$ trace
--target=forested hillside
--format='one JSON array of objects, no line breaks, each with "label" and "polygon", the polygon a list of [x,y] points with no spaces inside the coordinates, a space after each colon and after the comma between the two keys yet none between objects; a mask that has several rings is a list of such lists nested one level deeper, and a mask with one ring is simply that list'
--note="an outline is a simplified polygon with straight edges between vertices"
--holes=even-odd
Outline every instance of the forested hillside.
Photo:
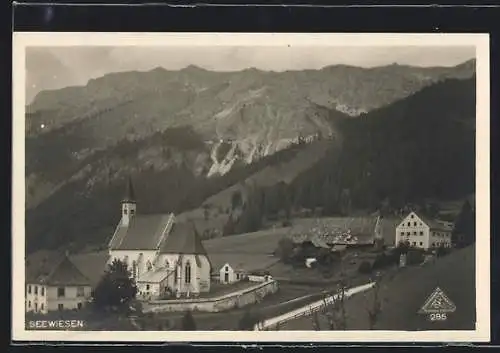
[{"label": "forested hillside", "polygon": [[304,208],[311,209],[322,208],[324,215],[345,214],[358,211],[372,212],[383,208],[397,210],[408,204],[423,204],[427,199],[442,200],[451,200],[464,197],[475,192],[475,79],[457,80],[452,79],[426,88],[412,96],[354,119],[339,119],[334,122],[336,128],[342,136],[342,146],[340,151],[336,145],[313,167],[303,173],[289,185],[282,184],[266,189],[256,190],[248,208],[241,219],[239,228],[255,229],[259,226],[264,218],[271,218],[279,212],[287,216],[294,210]]},{"label": "forested hillside", "polygon": [[[311,102],[308,109],[321,115],[322,124],[329,125],[328,134],[318,134],[316,145],[303,141],[269,155],[265,153],[248,165],[233,149],[231,158],[237,161],[225,175],[206,178],[212,165],[212,152],[220,152],[219,161],[232,148],[221,143],[219,151],[209,146],[204,136],[191,125],[172,126],[141,138],[131,136],[102,148],[93,148],[93,134],[83,133],[79,126],[82,122],[74,121],[39,135],[28,137],[26,143],[27,198],[32,206],[26,211],[26,237],[28,250],[69,246],[80,249],[84,244],[104,245],[111,235],[119,217],[119,203],[126,178],[131,176],[136,185],[140,213],[181,212],[201,208],[206,200],[246,180],[261,180],[247,185],[237,213],[225,204],[211,205],[227,215],[222,231],[225,235],[258,230],[265,220],[287,218],[300,209],[321,209],[324,215],[350,214],[354,212],[372,212],[381,208],[396,210],[410,203],[423,203],[428,198],[443,200],[461,198],[474,192],[475,168],[475,78],[469,79],[450,79],[431,85],[404,99],[354,118]],[[313,151],[319,158],[308,157]]]},{"label": "forested hillside", "polygon": [[[192,166],[204,151],[200,146],[191,130],[186,128],[169,130],[144,140],[132,141],[123,141],[112,149],[93,154],[81,162],[85,167],[84,176],[67,180],[55,193],[35,207],[26,211],[26,236],[28,252],[42,248],[50,249],[69,246],[77,250],[87,245],[103,246],[112,234],[120,216],[120,203],[127,178],[131,176],[137,193],[138,213],[152,213],[181,212],[199,207],[204,200],[271,166],[293,159],[296,154],[308,146],[304,144],[295,144],[286,149],[248,165],[241,164],[223,176],[208,178],[201,174],[194,174]],[[158,156],[146,154],[148,150],[160,151]],[[141,155],[146,157],[149,163],[144,163],[137,158]]]}]

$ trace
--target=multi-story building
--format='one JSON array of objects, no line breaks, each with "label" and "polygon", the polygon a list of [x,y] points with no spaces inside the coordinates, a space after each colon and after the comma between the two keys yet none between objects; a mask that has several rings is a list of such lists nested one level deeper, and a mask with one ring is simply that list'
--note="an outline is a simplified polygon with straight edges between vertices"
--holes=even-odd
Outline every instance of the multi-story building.
[{"label": "multi-story building", "polygon": [[62,255],[57,255],[53,252],[50,257],[43,258],[41,261],[34,261],[26,266],[26,283],[25,306],[26,312],[32,312],[45,314],[50,311],[73,309],[81,309],[86,303],[91,296],[92,290],[92,286],[91,282],[73,263],[66,254]]},{"label": "multi-story building", "polygon": [[429,219],[421,215],[418,215],[414,212],[410,212],[396,228],[395,243],[396,245],[402,242],[406,242],[413,247],[425,249],[443,247],[452,247],[452,236],[453,224],[442,221]]}]

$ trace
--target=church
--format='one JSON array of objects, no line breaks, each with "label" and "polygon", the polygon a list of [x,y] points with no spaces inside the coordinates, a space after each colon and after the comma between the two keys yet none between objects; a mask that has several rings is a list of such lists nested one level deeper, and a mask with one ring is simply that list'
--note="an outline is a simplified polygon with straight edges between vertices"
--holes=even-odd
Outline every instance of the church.
[{"label": "church", "polygon": [[124,197],[121,203],[121,218],[109,243],[109,262],[118,259],[127,264],[131,274],[136,282],[138,290],[138,297],[146,300],[174,298],[197,296],[210,291],[211,262],[193,223],[177,222],[174,214],[139,214],[132,182],[129,178]]}]

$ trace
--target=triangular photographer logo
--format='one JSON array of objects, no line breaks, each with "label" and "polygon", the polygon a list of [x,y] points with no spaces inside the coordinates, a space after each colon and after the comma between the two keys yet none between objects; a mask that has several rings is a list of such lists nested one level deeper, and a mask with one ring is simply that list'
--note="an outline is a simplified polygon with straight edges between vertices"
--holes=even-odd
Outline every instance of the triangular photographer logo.
[{"label": "triangular photographer logo", "polygon": [[431,295],[430,295],[425,303],[420,310],[419,313],[423,314],[440,313],[446,313],[453,312],[457,309],[455,305],[438,286]]}]

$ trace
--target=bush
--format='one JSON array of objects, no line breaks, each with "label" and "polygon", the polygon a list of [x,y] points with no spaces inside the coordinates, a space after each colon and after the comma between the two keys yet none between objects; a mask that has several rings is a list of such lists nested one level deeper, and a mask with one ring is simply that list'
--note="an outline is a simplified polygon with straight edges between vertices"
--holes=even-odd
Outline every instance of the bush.
[{"label": "bush", "polygon": [[284,237],[286,238],[283,238],[279,241],[277,249],[275,251],[276,255],[280,258],[283,263],[290,263],[292,257],[294,252],[294,244],[292,240],[288,238]]},{"label": "bush", "polygon": [[442,246],[441,246],[436,249],[436,255],[437,257],[441,257],[447,255],[450,251],[450,249]]},{"label": "bush", "polygon": [[411,250],[407,252],[406,264],[409,265],[414,265],[422,263],[424,260],[424,252],[419,250]]},{"label": "bush", "polygon": [[367,261],[363,261],[358,268],[358,272],[362,274],[368,274],[372,272],[372,265]]},{"label": "bush", "polygon": [[115,259],[108,267],[106,272],[94,290],[93,300],[94,306],[100,310],[117,310],[124,313],[130,311],[130,306],[134,301],[137,290],[135,283],[130,277],[130,274],[125,263]]},{"label": "bush", "polygon": [[242,317],[239,322],[238,327],[239,330],[249,331],[253,331],[256,324],[260,321],[257,315],[253,314],[249,311],[247,310]]},{"label": "bush", "polygon": [[392,258],[392,256],[389,256],[383,253],[379,255],[378,255],[375,260],[372,266],[372,269],[379,269],[387,266],[393,263]]},{"label": "bush", "polygon": [[184,331],[195,331],[196,329],[196,324],[193,317],[191,312],[189,311],[187,311],[183,317],[182,320],[181,325],[181,329]]}]

